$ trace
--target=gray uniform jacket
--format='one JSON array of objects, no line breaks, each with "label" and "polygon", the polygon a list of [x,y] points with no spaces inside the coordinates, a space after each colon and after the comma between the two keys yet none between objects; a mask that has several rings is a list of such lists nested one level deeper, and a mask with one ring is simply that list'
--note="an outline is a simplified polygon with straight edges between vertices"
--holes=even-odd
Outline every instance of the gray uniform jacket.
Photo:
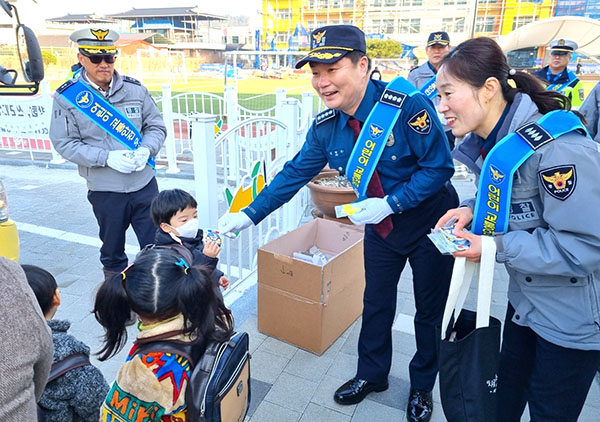
[{"label": "gray uniform jacket", "polygon": [[[507,233],[495,237],[497,248],[497,261],[504,264],[510,276],[508,298],[515,310],[513,322],[530,328],[544,339],[559,346],[584,350],[600,350],[600,221],[597,217],[600,204],[600,186],[597,175],[600,167],[600,146],[581,134],[569,133],[558,138],[541,147],[520,166],[513,180],[509,226]],[[525,123],[538,120],[542,116],[528,95],[518,93],[498,134],[498,141]],[[460,143],[453,153],[454,158],[470,167],[476,174],[480,174],[482,161],[477,136],[471,133]],[[547,178],[557,172],[563,175],[563,189],[556,188]],[[473,199],[465,203],[473,207]]]},{"label": "gray uniform jacket", "polygon": [[[89,190],[125,193],[135,192],[147,185],[154,176],[154,170],[148,165],[141,171],[135,171],[129,174],[121,173],[107,166],[108,152],[112,150],[123,150],[127,148],[80,112],[61,95],[55,92],[50,130],[50,138],[55,148],[64,158],[77,164],[80,175],[86,179]],[[160,112],[148,91],[139,81],[119,74],[115,71],[109,94],[104,98],[130,120],[142,134],[142,145],[150,150],[151,157],[157,155],[165,140],[166,128]],[[81,72],[81,78],[84,82],[88,81],[84,68]]]},{"label": "gray uniform jacket", "polygon": [[[418,89],[420,90],[435,74],[428,63],[423,64],[412,69],[409,73],[407,80],[412,84]],[[450,129],[445,119],[438,111],[438,117],[441,122],[445,132],[449,131]],[[436,95],[432,100],[437,112],[440,102],[440,98]]]},{"label": "gray uniform jacket", "polygon": [[583,114],[587,120],[586,127],[594,140],[600,143],[600,82],[598,82],[589,94],[582,105],[579,109],[579,112]]},{"label": "gray uniform jacket", "polygon": [[0,256],[0,283],[2,290],[0,297],[0,373],[0,421],[37,421],[37,410],[36,403],[43,393],[52,364],[53,350],[51,333],[34,294],[29,285],[22,269],[18,264]]}]

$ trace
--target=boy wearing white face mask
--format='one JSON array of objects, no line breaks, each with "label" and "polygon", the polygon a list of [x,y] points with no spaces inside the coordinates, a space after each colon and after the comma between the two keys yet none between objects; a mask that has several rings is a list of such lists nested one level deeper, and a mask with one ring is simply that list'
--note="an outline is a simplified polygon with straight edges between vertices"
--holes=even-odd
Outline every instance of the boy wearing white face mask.
[{"label": "boy wearing white face mask", "polygon": [[197,210],[197,201],[188,193],[179,189],[162,190],[154,199],[151,205],[151,212],[152,220],[157,227],[154,243],[158,245],[168,245],[177,243],[184,246],[190,250],[193,256],[193,265],[201,265],[207,267],[211,272],[211,278],[226,290],[230,282],[224,273],[216,268],[218,261],[217,257],[220,252],[220,246],[214,241],[203,241],[203,231],[198,227]]}]

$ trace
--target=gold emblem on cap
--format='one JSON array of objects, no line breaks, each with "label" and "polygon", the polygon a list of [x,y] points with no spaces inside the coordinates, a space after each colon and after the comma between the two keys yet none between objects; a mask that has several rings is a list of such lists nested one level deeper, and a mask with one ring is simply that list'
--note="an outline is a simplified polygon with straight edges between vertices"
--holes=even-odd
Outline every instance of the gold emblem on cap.
[{"label": "gold emblem on cap", "polygon": [[309,57],[313,58],[324,59],[330,59],[341,56],[341,53],[318,52],[317,52],[313,52],[309,54]]},{"label": "gold emblem on cap", "polygon": [[434,38],[437,40],[441,40],[442,39],[442,35],[441,33],[439,34],[434,34]]},{"label": "gold emblem on cap", "polygon": [[316,44],[320,44],[321,40],[325,34],[326,32],[326,30],[322,30],[324,31],[314,34],[313,33],[313,37],[316,43]]},{"label": "gold emblem on cap", "polygon": [[96,37],[98,41],[103,41],[108,34],[109,32],[109,30],[104,30],[100,29],[94,30],[95,29],[90,29],[90,32]]},{"label": "gold emblem on cap", "polygon": [[557,44],[559,46],[565,46],[565,41],[564,39],[560,39]]}]

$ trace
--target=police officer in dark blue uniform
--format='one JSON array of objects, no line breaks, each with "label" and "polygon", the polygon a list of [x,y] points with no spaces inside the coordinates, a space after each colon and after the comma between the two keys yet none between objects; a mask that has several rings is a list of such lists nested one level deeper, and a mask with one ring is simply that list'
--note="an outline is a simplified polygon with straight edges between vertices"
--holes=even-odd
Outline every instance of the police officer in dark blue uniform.
[{"label": "police officer in dark blue uniform", "polygon": [[219,220],[221,233],[235,232],[260,222],[270,213],[289,200],[327,164],[344,174],[360,128],[378,102],[387,97],[401,111],[384,148],[369,186],[368,197],[354,204],[362,210],[349,217],[356,224],[365,225],[364,252],[366,283],[362,324],[358,347],[359,360],[356,376],[339,388],[333,396],[339,404],[356,404],[372,391],[383,391],[387,389],[392,356],[392,326],[396,312],[397,284],[407,259],[412,267],[416,307],[415,324],[417,350],[410,364],[411,391],[408,406],[408,420],[422,422],[431,419],[432,405],[431,391],[438,371],[435,328],[441,321],[453,265],[453,257],[441,256],[426,236],[442,214],[458,204],[458,198],[449,181],[454,169],[445,135],[431,102],[422,94],[411,88],[411,94],[386,91],[386,83],[370,79],[364,32],[354,26],[338,25],[318,28],[311,35],[311,52],[296,64],[297,69],[309,62],[313,74],[312,85],[329,109],[317,115],[299,152],[246,209],[238,213],[227,214]]}]

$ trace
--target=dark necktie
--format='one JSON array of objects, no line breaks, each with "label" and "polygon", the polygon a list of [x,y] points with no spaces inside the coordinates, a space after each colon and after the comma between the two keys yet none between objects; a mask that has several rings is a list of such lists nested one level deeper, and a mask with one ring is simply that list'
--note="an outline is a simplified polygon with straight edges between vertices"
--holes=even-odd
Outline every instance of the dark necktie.
[{"label": "dark necktie", "polygon": [[[367,197],[374,197],[383,198],[385,195],[378,172],[375,168],[367,188]],[[393,224],[391,216],[387,216],[379,223],[375,225],[375,229],[382,238],[386,238],[393,229]],[[348,121],[348,125],[353,129],[355,142],[357,140],[363,123],[356,119],[351,117]]]}]

